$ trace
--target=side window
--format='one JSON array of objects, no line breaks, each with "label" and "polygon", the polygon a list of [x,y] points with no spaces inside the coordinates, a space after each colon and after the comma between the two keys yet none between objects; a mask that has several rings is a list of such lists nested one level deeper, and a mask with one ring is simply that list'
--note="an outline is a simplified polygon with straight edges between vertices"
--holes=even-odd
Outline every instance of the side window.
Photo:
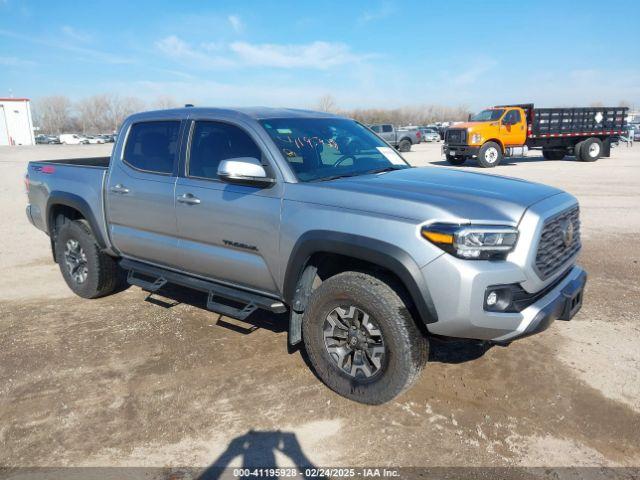
[{"label": "side window", "polygon": [[519,111],[515,110],[510,110],[505,116],[503,120],[503,124],[507,124],[511,125],[519,123],[521,118],[520,113]]},{"label": "side window", "polygon": [[236,126],[220,122],[198,121],[195,125],[192,136],[187,176],[214,179],[218,178],[217,173],[219,164],[222,160],[240,157],[252,157],[262,161],[262,154],[260,149],[246,132]]},{"label": "side window", "polygon": [[373,125],[370,127],[372,131],[376,133],[380,133],[381,131],[381,127],[378,125]]},{"label": "side window", "polygon": [[393,131],[393,129],[391,125],[383,125],[382,128],[382,132],[385,133],[389,133]]},{"label": "side window", "polygon": [[124,161],[135,168],[146,171],[165,174],[172,174],[178,150],[178,143],[180,127],[180,121],[152,121],[133,124],[130,130],[124,152]]}]

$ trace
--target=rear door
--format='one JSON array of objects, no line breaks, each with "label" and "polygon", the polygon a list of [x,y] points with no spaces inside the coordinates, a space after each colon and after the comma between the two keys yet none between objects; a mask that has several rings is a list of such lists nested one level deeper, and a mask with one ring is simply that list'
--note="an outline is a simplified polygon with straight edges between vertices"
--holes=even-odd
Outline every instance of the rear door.
[{"label": "rear door", "polygon": [[383,139],[389,143],[394,144],[396,143],[396,137],[395,132],[392,125],[388,124],[386,124],[381,126],[381,131],[380,135]]},{"label": "rear door", "polygon": [[194,274],[268,293],[277,293],[276,283],[278,260],[278,248],[281,202],[283,183],[279,182],[268,188],[225,183],[218,178],[217,171],[219,163],[225,159],[241,157],[259,158],[273,174],[273,169],[264,153],[265,149],[260,139],[247,128],[230,122],[203,120],[196,120],[191,123],[190,128],[186,160],[176,186],[176,211],[181,253],[181,268]]},{"label": "rear door", "polygon": [[520,110],[515,109],[511,109],[506,112],[502,118],[500,125],[500,137],[505,145],[510,146],[519,146],[524,144],[526,140],[526,122]]},{"label": "rear door", "polygon": [[123,256],[163,265],[175,267],[178,263],[178,244],[175,211],[175,186],[177,178],[177,168],[183,122],[178,119],[171,120],[141,121],[134,123],[129,127],[124,147],[119,153],[121,158],[112,161],[105,195],[110,236],[113,243]]}]

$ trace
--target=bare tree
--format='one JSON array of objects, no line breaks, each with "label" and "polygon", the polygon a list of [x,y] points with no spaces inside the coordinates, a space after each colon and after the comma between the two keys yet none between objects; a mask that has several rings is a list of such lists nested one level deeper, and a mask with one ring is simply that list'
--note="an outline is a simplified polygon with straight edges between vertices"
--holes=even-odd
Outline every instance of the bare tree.
[{"label": "bare tree", "polygon": [[53,134],[57,134],[64,133],[64,131],[72,126],[72,114],[71,116],[72,106],[71,101],[65,96],[48,96],[40,99],[34,103],[34,116],[35,122],[42,132]]},{"label": "bare tree", "polygon": [[116,131],[127,116],[140,111],[144,110],[144,104],[141,100],[134,97],[121,97],[118,95],[113,94],[111,95],[106,95],[108,106],[105,115],[105,121],[109,130]]},{"label": "bare tree", "polygon": [[178,102],[172,96],[168,95],[161,95],[156,98],[152,104],[153,107],[159,109],[166,109],[175,108],[179,106]]},{"label": "bare tree", "polygon": [[338,110],[337,103],[335,99],[332,95],[328,94],[319,98],[318,105],[318,109],[323,112],[336,113]]},{"label": "bare tree", "polygon": [[345,115],[367,124],[382,123],[391,123],[398,126],[407,125],[427,125],[435,122],[450,121],[459,121],[466,120],[470,112],[466,105],[460,105],[456,107],[443,106],[439,105],[423,105],[421,106],[408,106],[392,109],[357,109],[346,112],[341,112]]},{"label": "bare tree", "polygon": [[109,131],[111,127],[108,119],[109,103],[109,96],[103,94],[101,95],[95,95],[81,100],[77,102],[75,108],[77,115],[77,121],[82,133],[97,133]]}]

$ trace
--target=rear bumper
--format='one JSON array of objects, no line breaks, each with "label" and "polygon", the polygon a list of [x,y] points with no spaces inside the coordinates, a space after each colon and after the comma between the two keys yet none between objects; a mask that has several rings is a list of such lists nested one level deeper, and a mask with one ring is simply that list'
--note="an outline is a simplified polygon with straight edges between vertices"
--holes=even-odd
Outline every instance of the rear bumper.
[{"label": "rear bumper", "polygon": [[32,210],[32,207],[29,203],[26,207],[26,215],[30,223],[34,226],[36,226],[35,222],[34,222],[31,210]]},{"label": "rear bumper", "polygon": [[460,145],[455,145],[443,144],[442,151],[445,156],[448,155],[460,156],[469,157],[477,156],[479,151],[480,147],[476,146]]}]

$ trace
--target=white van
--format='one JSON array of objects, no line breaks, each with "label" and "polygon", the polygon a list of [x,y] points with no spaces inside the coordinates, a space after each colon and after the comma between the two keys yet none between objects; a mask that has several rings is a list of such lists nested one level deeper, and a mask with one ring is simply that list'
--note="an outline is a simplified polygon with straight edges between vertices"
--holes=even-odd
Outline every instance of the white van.
[{"label": "white van", "polygon": [[73,144],[71,145],[78,144],[85,144],[89,143],[87,139],[85,137],[75,134],[62,134],[59,136],[61,144]]}]

